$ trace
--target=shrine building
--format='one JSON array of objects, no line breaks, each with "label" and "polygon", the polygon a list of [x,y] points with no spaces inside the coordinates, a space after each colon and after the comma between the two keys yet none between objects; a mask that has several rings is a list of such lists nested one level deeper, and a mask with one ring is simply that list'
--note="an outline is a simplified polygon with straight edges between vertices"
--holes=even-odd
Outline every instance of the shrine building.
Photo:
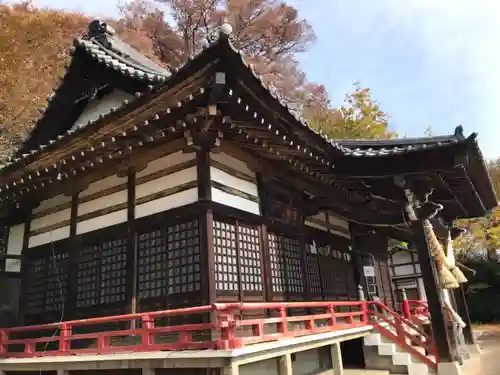
[{"label": "shrine building", "polygon": [[308,125],[273,93],[244,59],[230,25],[224,24],[207,36],[207,47],[175,71],[158,65],[122,41],[106,23],[93,20],[86,35],[75,39],[70,63],[32,131],[15,156],[0,168],[0,217],[8,228],[5,250],[0,256],[0,370],[6,373],[136,374],[241,374],[255,372],[272,375],[347,374],[353,369],[376,370],[413,375],[462,373],[475,354],[475,344],[462,286],[468,274],[454,261],[451,240],[461,233],[453,224],[456,219],[486,216],[498,203],[475,134],[465,136],[461,127],[446,136],[381,140],[333,140]]}]

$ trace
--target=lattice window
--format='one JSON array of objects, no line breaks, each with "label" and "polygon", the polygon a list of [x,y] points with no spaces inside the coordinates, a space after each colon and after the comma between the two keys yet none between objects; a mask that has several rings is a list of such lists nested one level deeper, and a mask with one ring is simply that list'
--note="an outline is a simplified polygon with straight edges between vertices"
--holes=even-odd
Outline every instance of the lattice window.
[{"label": "lattice window", "polygon": [[126,271],[127,249],[127,239],[115,239],[113,240],[105,241],[101,243],[101,271],[100,294],[100,304],[106,304],[120,302],[126,300],[126,282],[127,278]]},{"label": "lattice window", "polygon": [[138,287],[139,299],[164,296],[167,294],[168,284],[167,274],[168,270],[167,248],[166,237],[166,231],[163,229],[156,229],[149,232],[138,234],[138,254],[139,268],[138,272],[139,276]]},{"label": "lattice window", "polygon": [[271,266],[271,273],[273,289],[274,292],[302,293],[304,289],[303,280],[303,275],[300,258],[301,254],[300,240],[285,237],[285,236],[269,233],[268,235]]},{"label": "lattice window", "polygon": [[321,280],[319,264],[319,259],[322,258],[315,254],[307,254],[306,262],[308,279],[311,293],[316,294],[321,294],[322,292]]},{"label": "lattice window", "polygon": [[295,293],[302,293],[304,288],[303,283],[303,273],[300,260],[301,254],[301,248],[299,240],[295,239],[286,238],[282,238],[282,244],[284,251],[286,267],[287,284],[288,288],[288,292]]},{"label": "lattice window", "polygon": [[213,221],[213,239],[216,273],[215,271],[216,289],[220,291],[236,292],[239,290],[238,283],[238,266],[236,230],[236,225],[234,224],[218,221]]},{"label": "lattice window", "polygon": [[167,227],[168,266],[168,294],[173,294],[200,291],[201,287],[200,260],[200,250],[199,225],[197,220],[193,220],[188,222],[172,225]]},{"label": "lattice window", "polygon": [[81,248],[77,270],[78,278],[76,303],[77,307],[87,307],[104,304],[109,304],[126,301],[126,273],[127,239],[113,239],[87,245]]},{"label": "lattice window", "polygon": [[243,291],[256,292],[263,292],[261,268],[261,256],[259,236],[259,231],[257,228],[239,224],[238,229],[238,244],[241,268],[241,283]]},{"label": "lattice window", "polygon": [[279,244],[279,236],[272,233],[268,233],[268,238],[270,259],[271,271],[272,291],[280,293],[285,292],[286,284],[286,280],[285,265],[283,261],[283,251]]},{"label": "lattice window", "polygon": [[32,259],[26,260],[27,263],[25,267],[26,271],[26,274],[23,286],[24,300],[26,308],[26,314],[32,315],[44,312],[45,304],[46,286],[47,264],[47,258],[43,259]]},{"label": "lattice window", "polygon": [[64,306],[67,288],[68,276],[68,253],[66,252],[51,254],[47,262],[46,291],[46,311],[62,311]]},{"label": "lattice window", "polygon": [[96,245],[85,246],[80,249],[77,273],[77,286],[76,307],[86,307],[99,304],[100,276],[101,272],[100,255],[100,248],[99,244],[94,244]]}]

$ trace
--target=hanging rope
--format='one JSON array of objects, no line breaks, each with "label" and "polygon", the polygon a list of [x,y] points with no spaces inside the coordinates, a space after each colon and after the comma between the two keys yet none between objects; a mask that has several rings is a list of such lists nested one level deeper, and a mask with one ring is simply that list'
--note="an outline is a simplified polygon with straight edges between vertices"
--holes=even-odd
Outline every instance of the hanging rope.
[{"label": "hanging rope", "polygon": [[433,227],[429,220],[425,220],[423,224],[425,233],[431,254],[435,260],[438,269],[441,285],[446,289],[454,289],[459,287],[459,283],[450,270],[450,264],[442,246],[434,232]]}]

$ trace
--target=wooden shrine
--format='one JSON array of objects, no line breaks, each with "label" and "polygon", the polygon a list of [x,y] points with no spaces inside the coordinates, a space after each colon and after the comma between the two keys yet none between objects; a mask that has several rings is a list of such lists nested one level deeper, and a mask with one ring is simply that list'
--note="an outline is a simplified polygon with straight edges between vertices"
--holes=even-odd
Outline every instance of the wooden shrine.
[{"label": "wooden shrine", "polygon": [[[446,226],[457,218],[482,216],[498,203],[474,134],[466,138],[459,127],[453,135],[427,138],[383,140],[332,140],[308,126],[267,89],[236,48],[229,24],[224,24],[207,37],[207,47],[175,72],[157,65],[118,39],[108,25],[96,20],[90,24],[87,36],[76,39],[69,68],[31,134],[19,151],[0,171],[0,214],[9,228],[6,253],[3,257],[4,278],[21,279],[18,325],[235,301],[253,302],[266,301],[358,300],[358,285],[366,286],[362,266],[374,266],[375,274],[370,290],[387,305],[394,305],[394,294],[388,262],[388,238],[411,241],[420,249],[419,262],[430,262],[421,256],[426,251],[418,225],[412,226],[408,211],[408,188],[421,203],[431,202],[439,207],[439,221]],[[436,310],[436,283],[431,270],[421,268],[430,308]],[[418,213],[426,219],[424,206]]]}]

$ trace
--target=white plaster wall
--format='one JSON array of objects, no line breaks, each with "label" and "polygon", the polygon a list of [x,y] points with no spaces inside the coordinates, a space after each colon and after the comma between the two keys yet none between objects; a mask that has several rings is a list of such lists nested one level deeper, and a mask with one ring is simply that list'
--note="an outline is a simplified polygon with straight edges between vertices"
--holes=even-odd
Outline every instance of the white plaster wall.
[{"label": "white plaster wall", "polygon": [[218,169],[214,167],[210,167],[211,180],[232,188],[236,189],[251,195],[258,197],[258,188],[256,183],[250,182],[234,176],[224,171]]},{"label": "white plaster wall", "polygon": [[30,226],[31,231],[35,231],[51,225],[54,225],[70,219],[71,213],[71,208],[68,208],[33,219]]},{"label": "white plaster wall", "polygon": [[88,196],[102,191],[108,189],[121,185],[125,185],[127,182],[127,177],[120,177],[116,175],[112,175],[105,178],[99,180],[92,183],[83,191],[79,193],[79,198],[83,198]]},{"label": "white plaster wall", "polygon": [[243,211],[249,212],[260,216],[260,208],[259,203],[237,196],[227,193],[216,188],[212,187],[211,191],[212,197],[212,201],[226,205],[232,207],[237,208]]},{"label": "white plaster wall", "polygon": [[70,196],[66,196],[61,194],[48,199],[41,202],[38,207],[36,207],[33,211],[34,214],[36,214],[51,208],[63,205],[67,205],[71,203],[72,198]]},{"label": "white plaster wall", "polygon": [[195,153],[183,153],[182,150],[174,153],[164,156],[149,162],[145,169],[136,173],[136,178],[138,179],[147,176],[151,174],[173,166],[195,159]]},{"label": "white plaster wall", "polygon": [[[25,224],[23,223],[10,227],[7,245],[7,254],[16,255],[21,255],[22,250],[23,246],[23,239],[25,231]],[[21,265],[21,260],[7,259],[5,267],[5,271],[10,272],[19,272]]]},{"label": "white plaster wall", "polygon": [[235,158],[227,154],[223,153],[211,153],[210,158],[233,169],[252,177],[255,177],[256,173],[248,168],[247,164],[242,161]]},{"label": "white plaster wall", "polygon": [[[120,177],[113,175],[90,184],[88,188],[79,194],[79,199],[85,198],[89,199],[91,195],[119,186],[123,186],[122,190],[95,199],[91,199],[78,204],[77,215],[79,217],[103,209],[126,203],[128,198],[126,187],[127,177]],[[83,221],[78,221],[76,231],[77,235],[122,223],[127,221],[127,209],[126,208]]]},{"label": "white plaster wall", "polygon": [[178,207],[196,202],[198,199],[198,188],[192,188],[187,190],[177,193],[155,200],[150,201],[136,206],[135,209],[135,217],[139,218],[165,211]]},{"label": "white plaster wall", "polygon": [[195,180],[197,179],[197,167],[189,167],[189,168],[158,178],[136,186],[136,199],[142,198],[152,194],[158,193]]},{"label": "white plaster wall", "polygon": [[30,236],[28,243],[28,247],[30,248],[57,241],[68,238],[70,235],[70,229],[69,225],[54,230],[45,232],[34,236]]},{"label": "white plaster wall", "polygon": [[[58,195],[41,202],[33,211],[34,218],[31,220],[30,227],[30,234],[28,242],[28,247],[33,247],[68,238],[70,234],[69,223],[71,215],[71,210],[70,206],[72,198],[64,195]],[[58,224],[65,225],[49,231],[44,231],[44,229]],[[36,234],[32,232],[39,232],[42,231],[44,232]],[[53,210],[57,208],[57,212]]]},{"label": "white plaster wall", "polygon": [[135,98],[133,96],[125,92],[119,90],[115,90],[111,92],[111,93],[99,100],[95,100],[90,102],[79,117],[75,122],[72,128],[73,129],[81,125],[85,125],[91,121],[97,120],[100,114],[105,114],[109,112],[112,108],[120,107],[123,103],[124,100],[132,100]]},{"label": "white plaster wall", "polygon": [[[197,180],[197,167],[193,166],[184,169],[144,183],[136,185],[136,199],[140,199],[149,195],[161,192]],[[139,218],[178,207],[196,202],[198,199],[198,191],[196,187],[144,203],[136,205],[135,210],[135,217]],[[179,151],[162,157],[161,157],[150,162],[145,169],[136,174],[136,179],[140,179],[155,173],[195,159],[195,153],[185,153]]]}]

